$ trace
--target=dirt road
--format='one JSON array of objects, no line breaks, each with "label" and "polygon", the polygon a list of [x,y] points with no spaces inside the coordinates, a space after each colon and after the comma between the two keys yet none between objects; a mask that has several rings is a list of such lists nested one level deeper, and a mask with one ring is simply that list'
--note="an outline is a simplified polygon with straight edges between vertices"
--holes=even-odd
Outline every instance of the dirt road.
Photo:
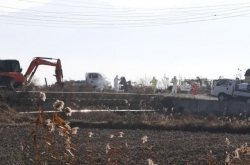
[{"label": "dirt road", "polygon": [[192,99],[193,98],[197,99],[210,100],[219,100],[217,99],[219,98],[215,97],[205,94],[199,94],[194,96],[193,94],[189,94],[188,92],[188,94],[184,93],[180,93],[176,94],[163,94],[164,97],[168,97],[181,98],[188,98]]}]

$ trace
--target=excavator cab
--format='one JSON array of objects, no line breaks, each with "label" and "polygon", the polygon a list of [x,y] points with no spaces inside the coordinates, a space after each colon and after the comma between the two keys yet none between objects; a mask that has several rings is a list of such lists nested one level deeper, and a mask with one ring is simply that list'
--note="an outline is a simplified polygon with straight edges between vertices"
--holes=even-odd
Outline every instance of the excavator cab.
[{"label": "excavator cab", "polygon": [[0,60],[0,72],[19,72],[19,73],[22,71],[22,67],[21,69],[20,64],[18,60]]},{"label": "excavator cab", "polygon": [[2,87],[6,87],[10,86],[12,87],[16,87],[21,85],[23,81],[23,77],[21,73],[22,71],[22,67],[21,69],[20,64],[18,60],[13,60],[10,59],[6,60],[0,60],[0,86]]}]

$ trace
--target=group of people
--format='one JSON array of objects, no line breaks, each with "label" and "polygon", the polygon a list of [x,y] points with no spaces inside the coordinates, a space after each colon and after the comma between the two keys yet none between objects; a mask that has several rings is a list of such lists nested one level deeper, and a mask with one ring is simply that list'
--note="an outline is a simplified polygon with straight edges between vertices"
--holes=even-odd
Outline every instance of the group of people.
[{"label": "group of people", "polygon": [[[175,75],[173,79],[172,77],[171,83],[173,84],[171,93],[169,94],[177,94],[177,91],[178,87],[177,89],[178,81],[176,77]],[[152,84],[153,91],[155,92],[156,90],[156,88],[158,81],[154,76],[150,83]]]},{"label": "group of people", "polygon": [[125,77],[123,77],[119,78],[117,74],[116,77],[114,79],[114,88],[117,92],[119,90],[119,86],[121,86],[121,89],[125,91],[123,92],[127,92],[129,88],[132,88],[131,81],[129,81],[127,82]]},{"label": "group of people", "polygon": [[[121,77],[121,78],[120,80],[117,74],[116,77],[114,79],[114,89],[118,91],[119,89],[119,85],[121,84],[124,91],[126,92],[128,90],[127,83],[125,77]],[[175,75],[170,82],[174,85],[172,85],[172,90],[170,94],[177,94],[178,88],[178,81]],[[156,92],[158,81],[154,76],[153,78],[150,82],[152,86],[153,91]],[[192,87],[194,92],[194,96],[195,95],[197,94],[196,89],[196,85],[195,83]]]}]

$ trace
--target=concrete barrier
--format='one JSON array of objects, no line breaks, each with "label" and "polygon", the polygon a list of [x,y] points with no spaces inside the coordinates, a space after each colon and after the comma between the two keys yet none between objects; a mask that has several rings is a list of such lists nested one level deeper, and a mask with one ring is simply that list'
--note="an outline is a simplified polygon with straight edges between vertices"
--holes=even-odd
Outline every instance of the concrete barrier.
[{"label": "concrete barrier", "polygon": [[244,102],[236,101],[227,101],[221,102],[217,100],[211,100],[192,98],[170,97],[165,97],[163,100],[163,106],[168,108],[169,109],[173,108],[174,106],[174,110],[178,112],[185,111],[192,113],[208,114],[212,113],[216,115],[220,115],[224,112],[228,114],[229,115],[236,115],[241,113],[245,113],[249,115],[250,115],[250,104]]}]

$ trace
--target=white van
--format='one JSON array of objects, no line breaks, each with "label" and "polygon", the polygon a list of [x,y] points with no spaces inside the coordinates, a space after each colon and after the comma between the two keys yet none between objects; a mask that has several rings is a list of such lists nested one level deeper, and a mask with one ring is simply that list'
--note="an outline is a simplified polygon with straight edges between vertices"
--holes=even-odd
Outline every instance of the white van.
[{"label": "white van", "polygon": [[91,86],[95,89],[97,89],[101,90],[111,88],[111,83],[109,79],[102,73],[94,72],[90,72],[85,74],[85,80],[76,80],[78,81],[73,80],[69,81],[71,82],[75,85],[80,86]]},{"label": "white van", "polygon": [[91,85],[93,88],[97,88],[104,89],[111,88],[111,83],[109,79],[102,73],[94,72],[90,72],[92,73],[86,73],[85,76],[86,83],[87,85]]}]

